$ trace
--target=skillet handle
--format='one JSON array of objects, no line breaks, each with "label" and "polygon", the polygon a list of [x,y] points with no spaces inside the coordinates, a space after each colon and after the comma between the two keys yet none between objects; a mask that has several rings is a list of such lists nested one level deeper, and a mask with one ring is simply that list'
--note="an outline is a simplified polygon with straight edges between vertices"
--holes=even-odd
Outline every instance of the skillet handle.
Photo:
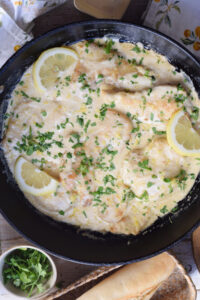
[{"label": "skillet handle", "polygon": [[192,236],[193,252],[195,262],[200,273],[200,226],[193,232]]}]

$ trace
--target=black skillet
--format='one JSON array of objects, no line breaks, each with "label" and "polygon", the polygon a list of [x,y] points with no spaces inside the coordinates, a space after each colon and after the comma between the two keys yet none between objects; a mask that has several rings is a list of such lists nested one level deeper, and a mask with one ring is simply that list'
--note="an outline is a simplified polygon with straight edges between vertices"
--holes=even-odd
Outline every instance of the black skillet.
[{"label": "black skillet", "polygon": [[[129,236],[109,234],[104,234],[87,230],[81,230],[74,226],[55,221],[36,210],[25,198],[14,181],[12,175],[8,169],[3,153],[2,149],[0,149],[0,166],[1,170],[0,177],[0,189],[1,193],[0,206],[0,210],[9,223],[30,241],[51,253],[66,259],[78,262],[92,264],[103,264],[126,263],[143,259],[156,254],[164,250],[182,237],[199,223],[200,217],[200,191],[199,178],[186,198],[179,203],[178,210],[175,214],[169,214],[164,217],[159,219],[145,231],[136,236]],[[49,48],[65,44],[66,45],[85,39],[101,37],[108,34],[112,37],[119,38],[121,42],[125,41],[136,42],[142,42],[147,48],[151,48],[167,57],[172,64],[183,71],[190,76],[200,96],[200,65],[197,61],[190,53],[177,43],[167,37],[147,28],[125,23],[104,20],[100,21],[94,21],[84,22],[67,25],[51,31],[28,43],[18,51],[15,55],[10,58],[0,71],[0,86],[4,87],[4,91],[0,94],[1,112],[0,136],[2,140],[2,121],[7,105],[7,99],[25,71],[38,57],[41,52]]]}]

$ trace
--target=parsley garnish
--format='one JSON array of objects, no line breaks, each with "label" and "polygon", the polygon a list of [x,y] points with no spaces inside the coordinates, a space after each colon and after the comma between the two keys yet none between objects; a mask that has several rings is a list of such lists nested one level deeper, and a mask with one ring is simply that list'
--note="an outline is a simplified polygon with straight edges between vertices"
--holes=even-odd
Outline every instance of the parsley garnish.
[{"label": "parsley garnish", "polygon": [[34,249],[28,248],[22,248],[15,250],[8,255],[5,259],[5,265],[3,269],[3,276],[5,284],[11,284],[15,287],[19,288],[27,294],[27,297],[30,297],[32,294],[34,289],[37,289],[37,292],[40,293],[44,291],[46,281],[48,280],[52,273],[51,265],[47,257],[42,253]]},{"label": "parsley garnish", "polygon": [[192,110],[191,117],[193,119],[196,121],[198,120],[199,114],[199,108],[194,106]]},{"label": "parsley garnish", "polygon": [[182,169],[181,169],[179,173],[176,177],[176,181],[178,185],[178,187],[182,190],[184,190],[186,186],[186,182],[188,178],[187,175],[186,171]]},{"label": "parsley garnish", "polygon": [[147,159],[145,160],[141,161],[143,162],[138,162],[138,166],[141,168],[149,170],[152,170],[151,166],[150,168],[148,164],[149,162],[149,160]]},{"label": "parsley garnish", "polygon": [[153,127],[152,129],[154,133],[155,134],[159,135],[163,135],[166,134],[166,131],[159,131],[155,128],[157,127]]},{"label": "parsley garnish", "polygon": [[108,175],[106,175],[103,179],[104,184],[105,186],[108,182],[109,183],[113,186],[115,185],[115,182],[113,182],[117,179],[115,177],[110,174]]},{"label": "parsley garnish", "polygon": [[110,54],[110,53],[112,49],[112,46],[116,43],[110,39],[111,40],[108,40],[106,41],[104,50],[106,54]]},{"label": "parsley garnish", "polygon": [[134,45],[136,46],[132,48],[132,51],[136,51],[134,52],[139,53],[141,52],[141,50],[138,45]]},{"label": "parsley garnish", "polygon": [[161,213],[164,214],[168,212],[167,206],[165,204],[160,210]]},{"label": "parsley garnish", "polygon": [[83,117],[81,117],[77,116],[76,122],[82,127],[84,126],[84,121]]},{"label": "parsley garnish", "polygon": [[42,116],[45,116],[43,117],[47,116],[47,112],[46,111],[43,111],[41,112]]},{"label": "parsley garnish", "polygon": [[148,189],[149,188],[155,184],[156,183],[150,182],[148,182],[147,185]]},{"label": "parsley garnish", "polygon": [[115,107],[115,103],[113,101],[110,105],[106,104],[103,104],[100,109],[100,113],[99,117],[101,120],[105,120],[104,119],[106,115],[107,109],[110,108],[114,108]]},{"label": "parsley garnish", "polygon": [[38,151],[43,152],[47,150],[54,144],[55,144],[59,147],[63,147],[62,141],[51,140],[54,134],[54,132],[48,132],[42,133],[38,131],[36,136],[33,136],[31,127],[29,127],[29,133],[28,135],[24,135],[22,136],[22,140],[20,143],[19,140],[14,148],[14,149],[20,152],[20,153],[24,152],[28,155],[32,155],[34,153],[32,152]]},{"label": "parsley garnish", "polygon": [[93,101],[91,97],[89,96],[87,99],[86,103],[84,104],[88,105],[92,104],[92,100]]}]

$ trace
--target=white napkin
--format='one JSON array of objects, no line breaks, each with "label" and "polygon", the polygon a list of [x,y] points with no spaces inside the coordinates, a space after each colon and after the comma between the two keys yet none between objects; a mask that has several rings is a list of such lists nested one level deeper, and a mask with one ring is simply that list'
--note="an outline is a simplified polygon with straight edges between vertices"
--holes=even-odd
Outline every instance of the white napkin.
[{"label": "white napkin", "polygon": [[155,29],[163,33],[176,40],[183,45],[190,51],[198,57],[196,58],[200,58],[200,0],[152,0],[152,2],[150,5],[144,21],[144,25]]},{"label": "white napkin", "polygon": [[36,17],[65,2],[67,0],[0,0],[0,41],[1,39],[0,48],[0,67],[5,63],[7,59],[25,43],[29,40],[32,39],[32,35],[30,34],[33,24],[32,22]]}]

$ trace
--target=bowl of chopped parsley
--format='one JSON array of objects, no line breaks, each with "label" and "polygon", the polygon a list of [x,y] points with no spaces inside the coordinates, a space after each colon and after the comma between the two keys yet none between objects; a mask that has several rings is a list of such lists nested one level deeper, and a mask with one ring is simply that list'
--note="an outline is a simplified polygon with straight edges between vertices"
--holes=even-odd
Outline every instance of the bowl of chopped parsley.
[{"label": "bowl of chopped parsley", "polygon": [[0,279],[3,285],[7,292],[13,294],[18,298],[25,299],[29,298],[34,299],[38,299],[47,295],[54,286],[57,278],[57,272],[56,267],[53,261],[50,256],[43,251],[35,247],[29,246],[20,246],[9,249],[0,256]]}]

